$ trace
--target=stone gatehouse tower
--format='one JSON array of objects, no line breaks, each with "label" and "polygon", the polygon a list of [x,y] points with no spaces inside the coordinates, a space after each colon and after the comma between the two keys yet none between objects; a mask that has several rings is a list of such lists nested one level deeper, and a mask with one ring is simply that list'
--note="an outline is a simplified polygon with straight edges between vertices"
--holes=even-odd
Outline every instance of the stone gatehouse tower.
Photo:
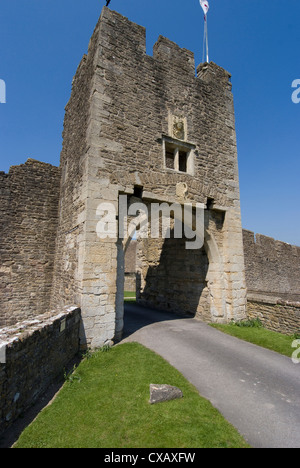
[{"label": "stone gatehouse tower", "polygon": [[200,65],[195,76],[194,54],[161,36],[155,45],[152,57],[146,54],[145,29],[105,7],[90,41],[87,55],[83,57],[73,81],[71,98],[66,107],[61,164],[62,171],[59,224],[56,245],[52,307],[77,302],[82,308],[84,339],[94,347],[121,334],[123,323],[123,303],[122,276],[125,241],[118,239],[99,239],[95,230],[99,220],[98,205],[104,202],[114,203],[117,214],[120,195],[142,199],[144,203],[158,202],[201,203],[205,205],[205,246],[199,250],[185,250],[183,240],[177,239],[163,240],[151,238],[140,243],[139,272],[141,279],[141,300],[152,306],[193,313],[203,319],[223,321],[245,317],[246,297],[235,127],[233,101],[229,74],[213,63]]},{"label": "stone gatehouse tower", "polygon": [[[51,271],[47,276],[47,288],[42,289],[51,309],[75,303],[82,309],[81,344],[96,347],[121,336],[123,325],[124,252],[130,240],[117,237],[101,239],[97,234],[97,226],[101,217],[99,204],[106,202],[115,206],[115,215],[111,219],[112,225],[121,221],[118,215],[120,197],[127,195],[128,205],[138,201],[148,206],[154,203],[202,205],[204,209],[204,246],[198,250],[185,249],[185,239],[143,239],[138,242],[138,268],[139,284],[138,297],[141,302],[157,308],[192,314],[204,320],[223,322],[246,317],[246,293],[234,111],[229,73],[213,63],[199,65],[196,73],[193,53],[160,36],[154,47],[153,56],[146,55],[145,29],[105,7],[90,41],[87,55],[83,57],[73,81],[71,97],[66,107],[60,170],[51,169],[51,176],[59,181],[58,218],[54,215],[45,225],[45,236],[39,240],[38,253],[51,248],[51,256],[37,267],[44,271],[44,262]],[[55,211],[55,192],[52,184],[45,204],[50,196]],[[37,304],[41,288],[37,286],[36,297]],[[47,231],[52,238],[45,242]]]}]

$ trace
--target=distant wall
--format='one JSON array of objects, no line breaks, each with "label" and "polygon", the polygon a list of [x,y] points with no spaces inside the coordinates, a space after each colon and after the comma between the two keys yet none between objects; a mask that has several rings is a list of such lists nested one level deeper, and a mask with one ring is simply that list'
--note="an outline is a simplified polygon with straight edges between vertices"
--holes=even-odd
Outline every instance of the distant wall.
[{"label": "distant wall", "polygon": [[137,240],[132,240],[129,245],[125,253],[125,266],[124,290],[131,292],[136,292],[136,288],[137,258]]},{"label": "distant wall", "polygon": [[63,376],[64,367],[72,360],[79,350],[79,340],[80,310],[75,307],[69,307],[54,315],[48,314],[41,315],[30,321],[21,322],[11,327],[0,329],[0,433],[8,427],[25,411],[30,408],[47,389],[56,377]]},{"label": "distant wall", "polygon": [[126,273],[125,271],[124,286],[124,291],[131,292],[136,292],[137,276],[137,274],[135,273]]},{"label": "distant wall", "polygon": [[136,273],[137,269],[137,242],[136,240],[132,240],[129,245],[125,253],[125,273]]},{"label": "distant wall", "polygon": [[255,234],[247,230],[243,230],[243,239],[247,289],[249,294],[253,293],[267,297],[290,301],[300,301],[300,247],[288,244],[260,234]]},{"label": "distant wall", "polygon": [[260,234],[256,234],[247,230],[243,230],[243,237],[245,266],[247,290],[247,315],[249,319],[259,318],[265,327],[271,330],[287,334],[300,333],[300,247],[288,244]]},{"label": "distant wall", "polygon": [[49,308],[52,281],[59,198],[60,169],[56,167],[30,159],[23,165],[11,167],[9,174],[0,173],[0,215],[1,219],[0,232],[0,326],[6,326],[40,313]]}]

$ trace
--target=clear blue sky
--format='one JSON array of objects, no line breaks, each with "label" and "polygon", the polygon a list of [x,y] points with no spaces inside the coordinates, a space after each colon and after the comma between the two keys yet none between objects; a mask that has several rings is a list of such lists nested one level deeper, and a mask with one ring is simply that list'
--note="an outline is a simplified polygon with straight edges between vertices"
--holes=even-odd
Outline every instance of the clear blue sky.
[{"label": "clear blue sky", "polygon": [[[300,246],[299,185],[300,104],[292,104],[292,80],[300,79],[300,0],[209,0],[210,8],[208,20],[210,59],[231,72],[235,105],[239,163],[242,216],[243,227]],[[105,1],[90,0],[0,0],[0,79],[5,80],[7,88],[7,104],[0,104],[0,170],[8,172],[10,166],[24,163],[28,157],[58,165],[61,150],[64,108],[70,96],[71,82],[82,56],[87,50],[88,43]],[[147,28],[147,52],[152,55],[152,47],[160,34],[169,38],[181,46],[193,51],[198,65],[202,60],[203,16],[198,0],[111,0],[110,7]]]}]

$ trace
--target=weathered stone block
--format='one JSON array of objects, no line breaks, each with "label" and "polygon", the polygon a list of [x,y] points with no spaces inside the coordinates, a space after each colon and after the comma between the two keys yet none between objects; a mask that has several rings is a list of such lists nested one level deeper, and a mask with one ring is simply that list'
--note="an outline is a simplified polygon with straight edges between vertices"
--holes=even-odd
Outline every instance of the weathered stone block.
[{"label": "weathered stone block", "polygon": [[172,400],[181,398],[183,397],[183,393],[182,392],[179,388],[172,386],[163,384],[163,385],[150,384],[150,399],[149,403],[154,404]]}]

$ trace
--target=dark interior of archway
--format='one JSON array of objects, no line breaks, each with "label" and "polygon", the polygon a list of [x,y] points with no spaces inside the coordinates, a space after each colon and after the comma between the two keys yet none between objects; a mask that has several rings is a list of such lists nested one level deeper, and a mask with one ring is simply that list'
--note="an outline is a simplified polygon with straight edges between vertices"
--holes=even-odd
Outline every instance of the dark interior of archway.
[{"label": "dark interior of archway", "polygon": [[[205,304],[201,297],[204,293],[206,286],[206,279],[208,268],[208,259],[204,247],[200,249],[186,249],[186,244],[187,238],[175,239],[172,230],[169,238],[164,240],[159,258],[155,261],[153,256],[147,259],[147,252],[144,253],[144,263],[148,264],[143,268],[148,267],[145,277],[145,283],[140,295],[140,299],[143,303],[151,307],[180,314],[195,316],[199,308],[200,301]],[[149,253],[149,244],[157,242],[155,239],[147,239]]]}]

